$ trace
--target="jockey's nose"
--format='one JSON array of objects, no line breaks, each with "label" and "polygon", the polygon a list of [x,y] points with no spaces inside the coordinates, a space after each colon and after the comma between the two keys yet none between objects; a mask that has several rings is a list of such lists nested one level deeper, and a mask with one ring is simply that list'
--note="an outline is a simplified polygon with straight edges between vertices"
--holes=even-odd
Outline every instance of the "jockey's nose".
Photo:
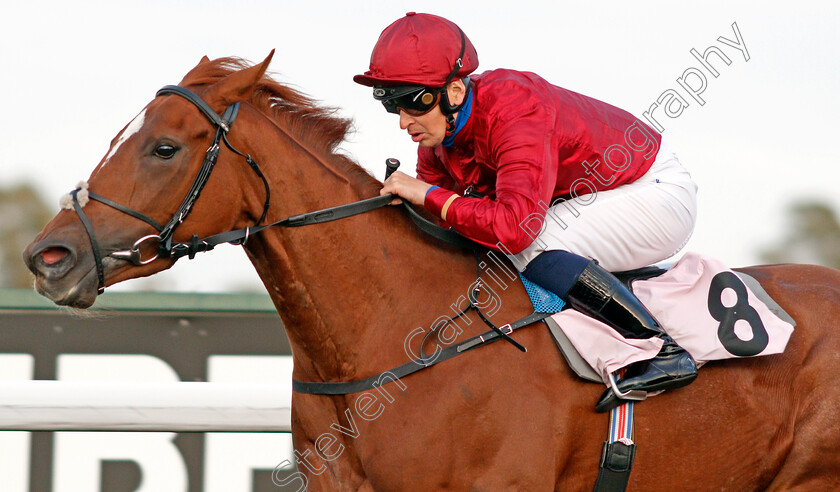
[{"label": "jockey's nose", "polygon": [[410,124],[414,122],[414,118],[403,110],[400,110],[399,114],[400,120],[400,127],[402,130],[406,130]]},{"label": "jockey's nose", "polygon": [[56,241],[42,241],[31,244],[23,251],[23,259],[30,271],[36,275],[51,280],[56,280],[62,277],[75,265],[77,256],[72,247],[61,241]]}]

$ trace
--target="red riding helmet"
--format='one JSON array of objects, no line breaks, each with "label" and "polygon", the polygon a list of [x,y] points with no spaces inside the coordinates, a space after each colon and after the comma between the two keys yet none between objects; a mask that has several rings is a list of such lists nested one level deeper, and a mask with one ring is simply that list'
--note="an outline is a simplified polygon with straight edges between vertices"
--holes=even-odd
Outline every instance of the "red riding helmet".
[{"label": "red riding helmet", "polygon": [[430,87],[442,87],[456,77],[461,78],[473,72],[478,66],[478,58],[474,46],[459,27],[451,21],[435,15],[410,12],[386,28],[381,34],[371,54],[370,69],[364,73],[354,77],[355,82],[367,86],[416,85]]}]

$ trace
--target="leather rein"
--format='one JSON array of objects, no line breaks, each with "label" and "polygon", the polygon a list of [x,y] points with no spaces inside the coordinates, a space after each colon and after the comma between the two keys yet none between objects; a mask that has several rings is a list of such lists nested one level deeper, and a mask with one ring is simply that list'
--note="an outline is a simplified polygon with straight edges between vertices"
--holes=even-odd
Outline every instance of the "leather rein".
[{"label": "leather rein", "polygon": [[[158,233],[140,237],[129,250],[110,252],[107,256],[129,262],[137,266],[148,264],[159,258],[170,258],[175,261],[184,256],[194,258],[197,253],[212,250],[215,246],[225,243],[243,246],[250,236],[271,227],[295,227],[324,223],[349,217],[384,207],[398,197],[392,194],[383,195],[347,204],[289,217],[269,224],[263,224],[270,205],[270,187],[258,164],[250,155],[241,152],[231,145],[227,137],[238,113],[240,102],[227,107],[223,114],[219,115],[194,92],[180,86],[166,85],[156,93],[156,97],[172,94],[185,98],[198,108],[216,128],[216,133],[192,186],[176,211],[166,224],[162,225],[150,217],[88,190],[88,197],[142,221],[155,229]],[[399,377],[418,371],[471,349],[503,338],[524,353],[526,348],[508,336],[515,330],[545,318],[550,314],[536,312],[513,323],[497,327],[479,310],[477,297],[481,287],[481,261],[477,249],[478,245],[454,231],[440,227],[421,216],[403,200],[403,206],[413,221],[420,229],[438,239],[456,246],[474,249],[479,264],[478,279],[465,309],[454,317],[430,329],[421,343],[420,358],[366,379],[346,382],[307,382],[293,381],[293,389],[298,392],[317,394],[344,394],[362,391],[375,387],[384,375]],[[220,143],[243,158],[264,184],[266,197],[262,214],[253,226],[217,234],[201,239],[195,233],[188,242],[174,242],[173,237],[175,229],[187,218],[216,165],[221,148]],[[422,348],[428,337],[470,310],[476,310],[482,320],[491,330],[459,344],[426,356]],[[78,197],[81,187],[70,192],[74,207],[90,239],[98,278],[98,294],[105,291],[103,256],[91,223],[84,212]],[[158,241],[157,253],[151,258],[143,259],[140,250],[141,244],[151,240]],[[394,159],[388,159],[386,179],[400,164]]]},{"label": "leather rein", "polygon": [[[168,85],[157,91],[156,96],[174,94],[186,99],[195,105],[217,129],[212,143],[206,152],[204,160],[190,189],[177,210],[164,226],[146,215],[95,193],[87,191],[90,198],[145,222],[159,233],[141,237],[127,250],[110,252],[107,256],[128,261],[137,266],[148,264],[159,258],[171,258],[175,260],[187,255],[191,259],[199,252],[209,251],[219,244],[226,243],[242,246],[251,235],[273,226],[290,227],[318,224],[353,216],[386,206],[397,197],[391,194],[371,198],[348,204],[289,217],[270,224],[261,225],[265,218],[270,205],[270,187],[257,162],[248,154],[242,153],[229,143],[227,136],[236,118],[240,103],[234,103],[220,116],[196,94],[183,87]],[[175,229],[187,218],[216,165],[222,141],[235,154],[242,156],[264,184],[266,198],[261,216],[253,226],[214,235],[201,239],[194,234],[189,242],[174,242],[173,237]],[[77,196],[81,187],[70,192],[74,208],[81,220],[91,241],[98,278],[98,293],[105,292],[104,270],[102,262],[103,255],[92,226],[85,214]],[[476,247],[475,243],[454,232],[435,225],[406,205],[405,208],[414,222],[425,232],[439,239],[460,247]],[[143,260],[140,250],[141,244],[153,240],[158,241],[157,255]],[[396,166],[389,166],[389,175],[399,164],[397,160],[390,160],[396,162]]]}]

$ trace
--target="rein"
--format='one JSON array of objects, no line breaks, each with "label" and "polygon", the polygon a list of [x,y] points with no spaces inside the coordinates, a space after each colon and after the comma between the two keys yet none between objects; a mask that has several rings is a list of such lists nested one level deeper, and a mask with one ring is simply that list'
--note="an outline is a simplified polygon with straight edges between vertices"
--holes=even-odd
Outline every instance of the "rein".
[{"label": "rein", "polygon": [[[173,94],[185,98],[196,106],[216,128],[216,133],[192,186],[175,213],[166,224],[162,225],[150,217],[88,190],[88,197],[147,223],[159,233],[140,237],[129,250],[111,252],[106,256],[130,262],[137,266],[147,264],[159,258],[171,258],[174,262],[185,255],[192,259],[199,252],[209,251],[223,242],[242,246],[252,235],[271,227],[297,227],[324,223],[353,216],[386,206],[399,196],[391,194],[370,198],[347,204],[289,217],[270,224],[261,225],[265,218],[270,204],[270,190],[268,182],[255,160],[249,155],[241,152],[231,145],[226,136],[236,119],[240,103],[231,104],[220,116],[196,94],[186,88],[168,85],[159,90],[155,96]],[[403,206],[412,220],[420,229],[436,238],[456,246],[473,249],[479,266],[476,286],[471,293],[468,307],[454,317],[431,329],[421,344],[420,351],[421,357],[398,367],[363,380],[346,382],[307,382],[293,381],[293,389],[299,392],[317,394],[346,394],[373,388],[384,375],[405,376],[472,349],[503,338],[524,353],[527,349],[509,336],[515,330],[543,319],[550,314],[537,312],[515,322],[498,327],[483,314],[477,305],[481,284],[481,263],[476,244],[454,231],[440,227],[421,216],[403,200]],[[254,226],[222,233],[200,239],[194,234],[188,243],[173,242],[174,231],[187,218],[216,165],[222,142],[237,155],[242,156],[264,184],[266,197],[262,214]],[[475,310],[483,321],[492,330],[426,357],[422,347],[430,335],[469,310]],[[74,208],[87,232],[91,243],[99,282],[98,293],[104,292],[105,285],[102,253],[91,223],[84,212],[78,197],[81,187],[70,192]],[[157,254],[150,258],[142,259],[140,246],[148,240],[158,240]],[[400,165],[396,159],[388,159],[386,179]]]},{"label": "rein", "polygon": [[[251,235],[271,227],[296,227],[323,223],[341,219],[374,210],[385,206],[398,197],[392,194],[384,195],[317,211],[289,217],[270,224],[261,225],[267,214],[270,204],[270,187],[257,162],[248,154],[242,153],[229,143],[227,136],[236,118],[240,103],[231,104],[221,116],[196,94],[183,87],[168,85],[157,91],[156,96],[174,94],[186,99],[195,105],[216,128],[216,133],[192,186],[175,213],[166,224],[162,225],[150,217],[95,193],[87,191],[90,198],[147,223],[159,233],[140,237],[129,250],[111,252],[106,256],[127,261],[137,266],[148,264],[159,258],[170,258],[174,261],[184,256],[194,258],[197,253],[211,250],[216,246],[223,243],[243,245]],[[251,168],[263,182],[266,196],[262,213],[254,226],[218,234],[200,240],[195,234],[188,243],[173,242],[174,231],[188,216],[215,167],[220,151],[220,142],[238,155],[243,157]],[[420,229],[436,238],[456,246],[474,248],[476,244],[454,231],[442,228],[425,219],[404,201],[403,206],[413,221]],[[90,239],[98,278],[98,294],[104,292],[105,286],[102,252],[91,224],[83,210],[78,197],[81,187],[70,192],[74,207]],[[140,249],[141,244],[151,240],[158,241],[157,255],[143,260]],[[389,174],[399,165],[398,161],[389,159]]]}]

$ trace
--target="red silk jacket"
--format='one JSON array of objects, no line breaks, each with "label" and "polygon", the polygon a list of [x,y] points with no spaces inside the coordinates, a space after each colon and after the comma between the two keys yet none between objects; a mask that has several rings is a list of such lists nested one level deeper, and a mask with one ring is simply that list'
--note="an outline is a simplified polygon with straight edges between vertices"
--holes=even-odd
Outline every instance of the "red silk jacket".
[{"label": "red silk jacket", "polygon": [[[567,199],[611,189],[636,180],[650,168],[658,151],[662,136],[627,112],[592,98],[552,85],[533,73],[499,69],[472,76],[473,104],[468,121],[456,136],[451,147],[418,148],[417,178],[439,187],[428,192],[424,206],[438,217],[455,192],[461,195],[470,185],[485,198],[458,197],[446,208],[445,221],[463,235],[485,246],[515,254],[530,246],[536,235],[522,225],[537,216],[544,221],[546,209],[557,199]],[[577,209],[593,197],[589,197],[576,204]]]}]

